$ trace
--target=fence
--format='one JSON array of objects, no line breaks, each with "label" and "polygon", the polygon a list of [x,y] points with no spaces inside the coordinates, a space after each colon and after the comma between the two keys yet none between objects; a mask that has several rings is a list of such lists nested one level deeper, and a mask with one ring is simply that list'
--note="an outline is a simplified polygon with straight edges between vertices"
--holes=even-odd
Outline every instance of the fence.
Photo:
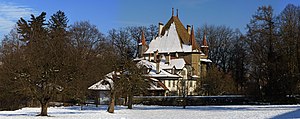
[{"label": "fence", "polygon": [[246,97],[242,95],[227,95],[223,96],[189,96],[184,98],[179,96],[135,96],[134,98],[134,102],[135,104],[152,105],[174,106],[182,106],[185,102],[185,105],[190,106],[212,105],[235,105],[250,104],[250,103],[252,99],[248,97]]}]

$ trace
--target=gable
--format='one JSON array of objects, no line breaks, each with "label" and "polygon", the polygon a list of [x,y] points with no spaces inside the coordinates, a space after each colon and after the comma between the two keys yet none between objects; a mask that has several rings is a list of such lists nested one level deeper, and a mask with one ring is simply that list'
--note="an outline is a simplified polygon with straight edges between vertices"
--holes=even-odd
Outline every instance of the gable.
[{"label": "gable", "polygon": [[178,35],[178,36],[183,44],[190,44],[190,39],[189,41],[190,36],[187,31],[187,30],[177,16],[172,16],[171,18],[163,28],[161,34],[162,36],[165,35],[166,31],[169,30],[172,23],[175,23],[176,28]]}]

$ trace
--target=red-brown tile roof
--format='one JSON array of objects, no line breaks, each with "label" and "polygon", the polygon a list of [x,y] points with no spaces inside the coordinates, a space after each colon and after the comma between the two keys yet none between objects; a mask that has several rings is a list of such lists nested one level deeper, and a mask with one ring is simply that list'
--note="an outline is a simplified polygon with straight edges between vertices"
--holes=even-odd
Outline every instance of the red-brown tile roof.
[{"label": "red-brown tile roof", "polygon": [[144,46],[148,45],[146,43],[145,34],[144,36],[144,31],[142,31],[141,41],[143,46]]},{"label": "red-brown tile roof", "polygon": [[202,46],[208,46],[207,43],[206,37],[206,33],[204,33],[202,44]]},{"label": "red-brown tile roof", "polygon": [[190,41],[192,46],[192,50],[196,50],[200,51],[200,49],[195,39],[194,30],[193,26],[192,26],[190,38]]}]

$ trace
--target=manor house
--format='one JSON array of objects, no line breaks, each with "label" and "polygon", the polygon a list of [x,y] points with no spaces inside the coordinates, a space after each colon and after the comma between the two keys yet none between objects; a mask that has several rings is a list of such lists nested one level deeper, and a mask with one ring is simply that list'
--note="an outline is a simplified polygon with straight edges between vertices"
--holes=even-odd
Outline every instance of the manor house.
[{"label": "manor house", "polygon": [[[150,93],[148,94],[151,95],[172,96],[185,94],[186,95],[200,95],[196,89],[200,87],[201,79],[206,76],[206,72],[207,66],[212,61],[208,59],[208,47],[205,34],[203,38],[201,46],[196,42],[194,30],[193,26],[188,25],[185,27],[180,20],[178,16],[178,10],[176,16],[174,15],[174,11],[172,8],[172,15],[167,24],[159,23],[158,30],[158,36],[151,40],[150,44],[147,44],[143,31],[141,38],[138,48],[138,57],[134,59],[138,66],[142,68],[145,76],[149,81],[151,83],[148,89]],[[99,87],[105,87],[101,81],[88,88],[94,90],[99,90]],[[113,78],[109,74],[105,77],[112,82],[109,78]]]}]

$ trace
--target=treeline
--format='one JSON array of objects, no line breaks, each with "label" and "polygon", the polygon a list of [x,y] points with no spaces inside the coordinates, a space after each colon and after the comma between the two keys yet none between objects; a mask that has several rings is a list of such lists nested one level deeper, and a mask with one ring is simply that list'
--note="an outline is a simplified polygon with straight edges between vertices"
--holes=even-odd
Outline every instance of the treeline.
[{"label": "treeline", "polygon": [[265,6],[259,7],[252,17],[247,25],[247,33],[243,34],[238,30],[223,26],[205,25],[198,30],[198,39],[200,39],[204,33],[206,33],[209,46],[209,58],[214,62],[209,71],[207,79],[204,79],[204,83],[210,95],[231,94],[244,94],[256,97],[264,101],[279,102],[284,100],[287,95],[297,96],[299,93],[300,65],[300,7],[289,3],[280,14],[276,15],[271,6]]},{"label": "treeline", "polygon": [[[54,101],[81,104],[98,93],[89,91],[88,87],[102,79],[108,73],[115,70],[126,70],[133,74],[138,74],[127,77],[115,84],[115,87],[120,87],[115,92],[117,95],[122,94],[122,96],[131,96],[138,91],[135,87],[146,87],[141,80],[133,80],[140,76],[136,65],[132,65],[132,60],[135,56],[137,47],[136,43],[140,39],[141,29],[148,35],[147,39],[156,36],[157,30],[156,26],[152,25],[148,27],[128,27],[110,30],[107,36],[101,33],[96,26],[86,21],[75,22],[74,24],[68,26],[68,19],[64,12],[60,11],[52,15],[49,20],[45,19],[47,13],[44,12],[37,16],[32,15],[29,21],[22,18],[17,22],[17,27],[10,32],[1,42],[0,53],[1,62],[0,69],[0,110],[10,110],[19,108],[23,106],[41,106],[42,109],[40,115],[43,116],[47,115],[47,108],[50,101]],[[128,84],[132,84],[132,88],[129,88]],[[126,80],[131,78],[130,82]]]},{"label": "treeline", "polygon": [[[94,94],[88,91],[88,87],[102,79],[108,72],[119,70],[125,70],[133,72],[135,75],[129,76],[124,73],[125,78],[120,76],[122,80],[115,86],[120,88],[113,93],[121,94],[130,98],[134,93],[138,93],[135,88],[139,86],[143,87],[144,83],[132,80],[141,75],[134,66],[131,61],[136,56],[137,46],[140,41],[142,31],[144,31],[148,44],[157,34],[158,27],[154,25],[146,26],[127,27],[110,30],[106,36],[100,32],[96,26],[86,21],[82,21],[69,25],[67,16],[61,11],[59,11],[52,15],[49,20],[45,19],[46,13],[42,13],[38,16],[31,16],[30,20],[20,19],[17,24],[17,28],[13,29],[10,34],[6,35],[1,44],[0,51],[1,64],[0,67],[0,110],[7,109],[15,109],[24,106],[29,106],[33,104],[32,102],[38,102],[42,107],[41,115],[46,115],[48,103],[51,101],[59,101],[64,102],[72,100],[76,102],[81,103]],[[278,15],[275,15],[272,7],[268,6],[259,7],[256,13],[254,13],[247,27],[247,33],[243,34],[239,30],[224,26],[207,25],[197,28],[196,33],[198,44],[206,33],[209,47],[209,57],[213,62],[210,66],[206,79],[202,79],[198,91],[205,95],[242,94],[253,96],[263,100],[282,99],[287,95],[295,95],[299,94],[300,46],[300,7],[290,4]],[[132,88],[121,88],[130,85]]]}]

